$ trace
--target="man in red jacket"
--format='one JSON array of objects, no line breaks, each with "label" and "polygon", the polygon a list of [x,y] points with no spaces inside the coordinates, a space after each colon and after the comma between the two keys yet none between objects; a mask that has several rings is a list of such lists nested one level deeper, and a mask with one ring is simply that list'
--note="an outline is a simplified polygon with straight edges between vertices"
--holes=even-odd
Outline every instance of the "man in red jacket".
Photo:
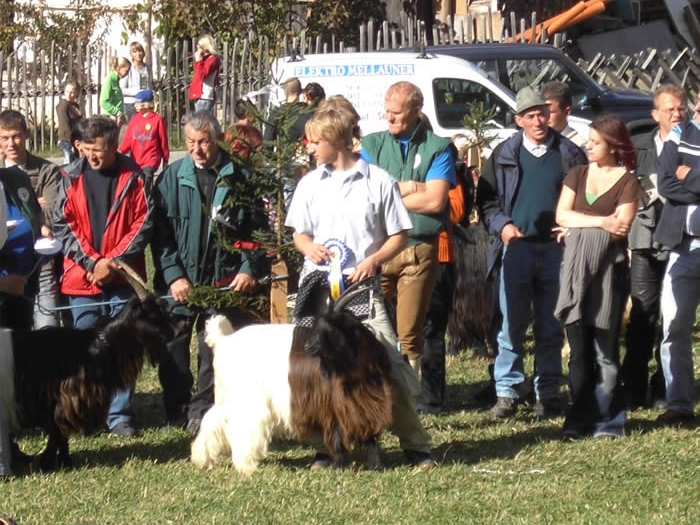
[{"label": "man in red jacket", "polygon": [[135,95],[135,104],[136,112],[129,121],[119,149],[119,153],[130,154],[132,158],[145,174],[149,189],[154,176],[163,162],[163,169],[168,166],[169,152],[167,130],[163,118],[154,111],[154,96],[152,90],[142,90]]},{"label": "man in red jacket", "polygon": [[[119,130],[114,121],[102,116],[95,116],[86,121],[81,139],[82,160],[69,165],[60,185],[54,219],[54,234],[62,241],[64,257],[61,291],[68,298],[76,329],[93,328],[101,317],[114,317],[134,291],[115,272],[121,259],[135,269],[142,278],[146,279],[144,250],[149,240],[151,229],[150,213],[151,209],[143,173],[133,161],[117,152]],[[132,387],[116,394],[110,407],[107,423],[111,433],[122,436],[133,436],[136,432],[131,422],[132,413],[131,408]]]}]

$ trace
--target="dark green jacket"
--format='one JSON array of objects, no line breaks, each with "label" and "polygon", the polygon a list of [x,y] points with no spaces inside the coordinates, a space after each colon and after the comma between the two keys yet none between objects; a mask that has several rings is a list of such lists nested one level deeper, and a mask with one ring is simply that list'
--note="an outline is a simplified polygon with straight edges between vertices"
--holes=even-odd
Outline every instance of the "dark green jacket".
[{"label": "dark green jacket", "polygon": [[[372,163],[382,168],[399,181],[408,181],[425,182],[425,178],[429,168],[435,157],[445,151],[450,145],[449,141],[434,134],[423,126],[419,124],[409,141],[406,157],[402,155],[400,141],[387,131],[379,132],[365,136],[362,140],[362,147]],[[409,212],[414,227],[409,231],[409,244],[434,241],[439,233],[445,229],[449,221],[449,205],[439,214],[424,214]]]},{"label": "dark green jacket", "polygon": [[[251,275],[256,278],[262,277],[266,271],[264,251],[243,249],[234,252],[224,249],[222,242],[232,246],[235,241],[250,241],[253,230],[263,228],[266,222],[260,211],[248,209],[230,202],[230,197],[236,198],[233,188],[237,191],[248,186],[249,172],[233,161],[225,152],[221,151],[216,187],[211,209],[204,210],[192,159],[188,156],[170,165],[160,176],[153,190],[154,216],[154,229],[152,248],[158,276],[156,282],[168,286],[177,279],[185,277],[193,284],[212,286],[222,279],[229,278],[240,272]],[[214,225],[219,225],[212,218],[212,209],[218,208],[218,216],[226,218],[227,225],[216,228],[223,236],[223,240],[216,234]],[[208,222],[206,238],[201,238],[203,220]],[[200,247],[205,249],[203,259]]]}]

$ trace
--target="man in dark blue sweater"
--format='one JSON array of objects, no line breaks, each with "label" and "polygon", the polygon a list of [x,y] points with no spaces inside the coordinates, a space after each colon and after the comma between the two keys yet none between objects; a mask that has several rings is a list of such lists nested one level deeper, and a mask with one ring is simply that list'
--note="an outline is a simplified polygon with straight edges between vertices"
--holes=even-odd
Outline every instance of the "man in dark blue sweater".
[{"label": "man in dark blue sweater", "polygon": [[499,279],[499,301],[503,319],[498,338],[498,350],[494,367],[497,401],[490,412],[493,417],[506,418],[515,413],[525,378],[523,364],[525,334],[533,312],[534,316],[535,358],[534,388],[537,401],[534,412],[541,418],[561,414],[559,391],[562,378],[561,361],[563,334],[560,324],[553,315],[559,288],[559,278],[562,250],[552,234],[556,207],[563,179],[570,168],[587,163],[585,153],[573,143],[548,126],[549,106],[539,94],[529,87],[517,93],[515,122],[522,130],[497,147],[485,166],[477,191],[477,201],[484,221],[493,239],[488,259],[489,277]]}]

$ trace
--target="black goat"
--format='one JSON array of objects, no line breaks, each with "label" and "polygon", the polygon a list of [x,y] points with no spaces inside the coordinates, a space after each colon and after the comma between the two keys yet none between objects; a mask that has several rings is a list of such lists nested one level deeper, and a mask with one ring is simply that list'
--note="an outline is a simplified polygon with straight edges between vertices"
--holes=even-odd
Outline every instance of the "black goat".
[{"label": "black goat", "polygon": [[0,368],[14,372],[14,378],[0,384],[0,394],[6,407],[15,406],[15,412],[8,415],[10,427],[31,428],[38,427],[43,429],[49,438],[46,447],[40,456],[39,465],[43,471],[71,465],[68,443],[70,433],[87,434],[95,432],[104,427],[111,400],[116,391],[134,385],[146,356],[154,365],[166,351],[166,344],[174,335],[174,328],[165,301],[149,293],[142,282],[134,282],[130,268],[127,278],[139,296],[131,299],[117,317],[100,329],[81,330],[68,328],[51,328],[35,331],[6,330],[5,337],[12,343],[0,349]]}]

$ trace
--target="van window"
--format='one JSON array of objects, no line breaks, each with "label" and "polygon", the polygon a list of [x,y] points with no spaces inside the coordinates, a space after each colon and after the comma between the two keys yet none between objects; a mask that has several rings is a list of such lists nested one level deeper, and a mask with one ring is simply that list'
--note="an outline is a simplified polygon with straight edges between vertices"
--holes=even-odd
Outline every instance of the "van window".
[{"label": "van window", "polygon": [[492,107],[497,107],[497,113],[493,120],[505,128],[508,105],[483,85],[463,79],[445,78],[435,78],[433,82],[433,98],[435,102],[435,113],[439,125],[444,128],[465,128],[461,120],[468,111],[468,104],[474,101],[482,101],[485,109]]},{"label": "van window", "polygon": [[475,62],[475,65],[480,68],[493,80],[498,83],[500,83],[498,68],[498,61],[495,59],[483,59]]},{"label": "van window", "polygon": [[585,104],[589,90],[588,82],[583,78],[579,72],[571,70],[563,63],[555,59],[543,59],[536,59],[506,60],[506,68],[511,88],[515,93],[527,85],[539,90],[542,84],[552,81],[559,81],[567,83],[571,91],[573,102],[573,107],[578,107]]}]

